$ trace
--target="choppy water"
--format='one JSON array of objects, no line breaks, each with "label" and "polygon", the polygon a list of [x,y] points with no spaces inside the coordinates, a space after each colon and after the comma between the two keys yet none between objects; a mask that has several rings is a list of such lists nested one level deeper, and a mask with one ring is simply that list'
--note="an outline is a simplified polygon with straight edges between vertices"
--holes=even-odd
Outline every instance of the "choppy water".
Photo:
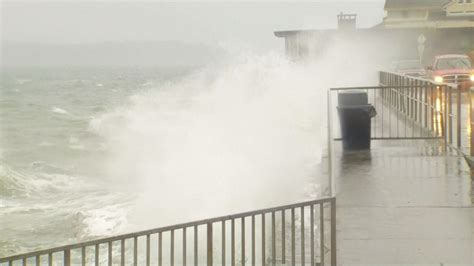
[{"label": "choppy water", "polygon": [[[330,85],[341,85],[340,74],[327,67],[328,63],[345,66],[346,59],[329,55],[326,61],[304,64],[295,64],[280,56],[269,54],[262,56],[242,56],[229,63],[197,69],[174,68],[162,69],[117,68],[53,69],[2,69],[0,113],[1,117],[0,198],[0,256],[84,240],[96,237],[253,209],[274,206],[320,196],[316,178],[325,144],[326,90]],[[358,69],[345,75],[351,82],[362,79]]]},{"label": "choppy water", "polygon": [[0,151],[0,257],[28,250],[68,243],[120,232],[127,228],[127,212],[134,197],[134,193],[126,193],[109,190],[108,181],[103,179],[105,169],[103,164],[107,149],[104,138],[89,128],[91,122],[97,117],[127,103],[130,96],[152,88],[156,88],[158,84],[176,79],[188,73],[191,69],[180,68],[22,68],[1,70],[0,97],[1,140]]}]

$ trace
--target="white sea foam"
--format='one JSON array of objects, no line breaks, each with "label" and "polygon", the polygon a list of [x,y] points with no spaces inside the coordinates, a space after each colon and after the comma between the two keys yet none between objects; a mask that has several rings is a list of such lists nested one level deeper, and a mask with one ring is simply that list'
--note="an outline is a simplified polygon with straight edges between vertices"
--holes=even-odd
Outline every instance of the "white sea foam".
[{"label": "white sea foam", "polygon": [[99,134],[106,140],[108,159],[105,163],[110,183],[121,184],[132,192],[139,194],[134,215],[139,220],[152,221],[148,224],[136,221],[145,226],[183,221],[200,217],[271,206],[295,201],[304,196],[319,197],[315,192],[314,174],[325,147],[327,89],[333,86],[354,86],[372,84],[376,77],[366,73],[374,73],[378,66],[367,59],[367,55],[344,47],[333,47],[316,61],[300,64],[292,63],[282,56],[271,54],[260,56],[245,54],[239,56],[232,62],[204,69],[178,82],[168,82],[138,93],[131,97],[129,104],[91,120],[90,129]]},{"label": "white sea foam", "polygon": [[102,208],[87,210],[80,213],[83,217],[82,222],[86,227],[84,233],[88,236],[98,236],[111,235],[119,233],[124,231],[128,227],[127,213],[126,209],[122,206],[113,205],[109,206],[106,206]]},{"label": "white sea foam", "polygon": [[113,183],[121,183],[140,195],[134,217],[149,217],[150,224],[174,222],[221,213],[291,202],[301,195],[321,158],[325,128],[325,105],[326,87],[316,85],[327,83],[327,76],[321,75],[322,67],[317,65],[296,65],[279,56],[269,55],[258,57],[247,57],[229,65],[206,69],[180,82],[165,84],[158,88],[134,95],[129,105],[91,120],[90,129],[106,137],[109,156],[107,163],[109,176]]},{"label": "white sea foam", "polygon": [[53,107],[52,110],[53,113],[62,114],[69,114],[66,110],[58,107]]}]

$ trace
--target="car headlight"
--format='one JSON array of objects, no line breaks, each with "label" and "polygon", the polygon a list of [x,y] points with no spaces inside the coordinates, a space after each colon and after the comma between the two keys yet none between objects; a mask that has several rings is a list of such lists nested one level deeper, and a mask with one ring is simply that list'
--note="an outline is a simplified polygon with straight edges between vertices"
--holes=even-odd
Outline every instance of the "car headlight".
[{"label": "car headlight", "polygon": [[435,76],[434,78],[435,82],[440,83],[444,82],[443,81],[443,77],[439,76]]},{"label": "car headlight", "polygon": [[470,80],[474,82],[474,74],[473,73],[470,77]]}]

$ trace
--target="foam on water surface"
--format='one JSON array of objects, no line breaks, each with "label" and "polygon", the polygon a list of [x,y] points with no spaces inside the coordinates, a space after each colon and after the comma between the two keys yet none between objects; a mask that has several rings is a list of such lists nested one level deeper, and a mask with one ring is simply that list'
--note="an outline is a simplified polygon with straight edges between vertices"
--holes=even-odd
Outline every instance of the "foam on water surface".
[{"label": "foam on water surface", "polygon": [[[0,256],[41,247],[47,247],[108,235],[252,209],[263,208],[319,196],[315,177],[325,148],[326,90],[331,86],[341,85],[349,80],[353,86],[368,78],[361,75],[368,69],[354,69],[346,60],[364,60],[363,55],[356,58],[336,56],[330,53],[317,62],[294,63],[281,56],[270,53],[265,55],[239,54],[227,62],[206,67],[180,76],[160,77],[160,72],[150,72],[147,77],[119,78],[132,76],[93,70],[88,73],[74,74],[79,82],[70,82],[72,73],[67,74],[67,82],[59,80],[34,81],[20,85],[23,96],[19,98],[14,86],[3,95],[11,105],[0,105],[6,123],[2,123],[2,138],[10,140],[1,144],[2,156],[0,188],[0,235],[15,242],[0,245]],[[62,115],[72,114],[71,119],[57,119]],[[16,111],[20,106],[24,112],[20,117]],[[94,84],[108,84],[100,88]],[[33,239],[35,233],[42,236]]]}]

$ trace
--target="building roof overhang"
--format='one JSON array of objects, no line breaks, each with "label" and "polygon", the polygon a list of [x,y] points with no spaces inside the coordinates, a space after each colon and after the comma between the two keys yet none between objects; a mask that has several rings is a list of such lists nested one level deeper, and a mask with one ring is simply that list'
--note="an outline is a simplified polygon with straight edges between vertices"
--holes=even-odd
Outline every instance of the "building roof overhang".
[{"label": "building roof overhang", "polygon": [[[399,31],[409,31],[432,30],[451,30],[455,31],[457,30],[462,31],[469,30],[474,31],[474,21],[465,21],[461,24],[453,24],[452,21],[438,21],[437,24],[420,24],[414,27],[413,24],[408,25],[401,25],[399,24],[391,26],[384,26],[377,25],[371,28],[359,29],[348,31],[348,32],[353,33],[369,33]],[[306,35],[329,34],[337,34],[335,33],[346,34],[347,31],[343,31],[336,29],[325,30],[309,29],[304,30],[297,30],[279,31],[275,31],[274,34],[277,37],[284,38],[293,36],[298,35]]]},{"label": "building roof overhang", "polygon": [[453,2],[450,0],[386,0],[385,5],[385,10],[411,10],[415,9],[432,10],[442,10],[445,6],[451,2]]}]

